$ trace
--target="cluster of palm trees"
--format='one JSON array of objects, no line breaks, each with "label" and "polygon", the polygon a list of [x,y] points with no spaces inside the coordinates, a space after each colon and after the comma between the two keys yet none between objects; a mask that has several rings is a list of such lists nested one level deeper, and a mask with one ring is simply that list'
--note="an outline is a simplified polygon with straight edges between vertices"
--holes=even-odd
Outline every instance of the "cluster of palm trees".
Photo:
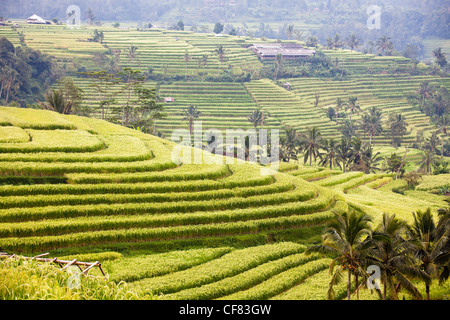
[{"label": "cluster of palm trees", "polygon": [[[364,134],[364,141],[369,136],[369,145],[372,145],[374,137],[380,135],[383,131],[383,115],[381,109],[375,106],[368,108],[366,112],[364,112],[356,124],[352,119],[352,114],[359,114],[362,110],[358,102],[358,97],[350,96],[347,101],[341,98],[337,98],[335,107],[328,107],[327,115],[331,120],[335,120],[338,122],[341,117],[342,119],[340,129],[345,138],[350,139],[357,134],[355,133],[359,128]],[[389,133],[391,137],[391,141],[394,146],[400,146],[404,135],[408,133],[408,124],[404,115],[397,113],[391,113],[385,123],[386,129]],[[348,112],[349,118],[345,119],[348,115],[340,112],[341,108]]]},{"label": "cluster of palm trees", "polygon": [[314,127],[303,133],[297,133],[295,129],[288,126],[285,130],[285,136],[280,138],[280,156],[283,161],[298,160],[298,155],[303,153],[303,158],[304,164],[309,163],[310,167],[314,162],[332,169],[337,167],[345,172],[348,170],[360,170],[368,173],[380,170],[379,165],[383,159],[378,153],[374,153],[372,146],[362,141],[359,137],[355,137],[348,139],[343,136],[340,141],[332,138],[328,139],[323,138],[318,128]]},{"label": "cluster of palm trees", "polygon": [[346,279],[347,283],[347,299],[350,300],[353,293],[359,300],[359,290],[368,286],[368,280],[373,284],[374,277],[370,272],[370,266],[376,266],[380,272],[379,277],[379,287],[374,287],[381,299],[398,299],[401,291],[407,292],[413,299],[424,299],[417,287],[417,283],[424,282],[426,290],[426,299],[430,300],[430,290],[433,280],[437,279],[441,285],[449,278],[450,266],[450,207],[438,209],[438,221],[436,222],[430,209],[413,213],[413,223],[409,224],[395,216],[385,213],[379,225],[373,228],[371,218],[364,213],[354,211],[339,213],[335,213],[335,217],[328,225],[323,234],[322,244],[310,246],[306,253],[319,252],[329,255],[333,259],[328,269],[332,275],[327,295],[329,299],[334,299],[336,295],[334,287]]},{"label": "cluster of palm trees", "polygon": [[[334,49],[336,50],[340,48],[348,47],[352,50],[356,49],[362,45],[362,41],[357,34],[353,34],[349,35],[346,39],[342,39],[341,35],[335,33],[335,37],[330,37],[326,39],[326,45],[328,49]],[[391,38],[385,35],[381,36],[376,42],[372,41],[368,42],[370,49],[370,53],[372,53],[375,47],[380,51],[382,55],[391,55],[394,50],[394,45]]]},{"label": "cluster of palm trees", "polygon": [[[214,52],[217,56],[219,61],[218,70],[218,75],[220,75],[221,68],[224,63],[228,60],[227,55],[230,52],[222,45],[218,45],[214,51]],[[203,83],[204,79],[205,75],[206,75],[205,70],[208,64],[209,55],[208,54],[204,54],[196,58],[198,69],[199,71],[202,67],[203,70],[201,74],[201,79]],[[188,76],[188,65],[190,61],[194,59],[192,55],[189,54],[188,50],[185,50],[184,58],[185,66],[185,80],[187,80]]]}]

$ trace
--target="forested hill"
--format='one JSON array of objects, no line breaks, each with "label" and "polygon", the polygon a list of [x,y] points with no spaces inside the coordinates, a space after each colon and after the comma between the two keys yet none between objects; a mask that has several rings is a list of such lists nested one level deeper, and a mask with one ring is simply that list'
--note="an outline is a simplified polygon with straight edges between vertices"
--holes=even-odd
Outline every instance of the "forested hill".
[{"label": "forested hill", "polygon": [[246,23],[253,21],[263,22],[304,20],[311,19],[326,25],[342,24],[343,20],[350,22],[365,22],[367,18],[367,8],[371,5],[377,5],[383,8],[384,28],[396,23],[398,30],[409,29],[419,30],[418,36],[425,35],[432,35],[448,37],[448,10],[450,1],[430,0],[425,1],[419,0],[308,0],[178,0],[159,1],[155,0],[135,0],[131,1],[115,0],[39,0],[35,1],[25,0],[1,0],[0,15],[4,18],[27,18],[34,13],[42,16],[47,19],[57,18],[61,19],[65,17],[67,7],[74,4],[79,6],[84,13],[89,7],[95,12],[98,19],[105,21],[140,21],[144,22],[166,20],[185,20],[190,24],[202,22],[215,22],[219,20],[223,22]]}]

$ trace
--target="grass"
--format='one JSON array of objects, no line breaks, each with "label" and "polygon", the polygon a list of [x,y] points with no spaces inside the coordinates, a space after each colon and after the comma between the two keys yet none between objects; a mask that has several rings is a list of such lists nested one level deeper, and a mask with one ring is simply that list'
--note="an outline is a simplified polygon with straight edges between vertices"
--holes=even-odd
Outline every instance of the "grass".
[{"label": "grass", "polygon": [[[405,94],[414,93],[422,81],[429,80],[431,84],[449,87],[449,79],[423,74],[412,76],[407,73],[410,61],[400,57],[377,57],[347,50],[325,51],[332,59],[336,57],[350,74],[341,80],[307,77],[274,81],[257,77],[263,65],[247,47],[255,39],[154,29],[149,31],[127,30],[98,27],[106,33],[104,45],[86,40],[93,34],[93,28],[67,30],[60,26],[37,26],[22,25],[27,45],[54,56],[58,64],[71,75],[86,95],[85,103],[94,108],[93,118],[62,115],[48,111],[0,107],[0,248],[12,252],[34,254],[49,250],[53,256],[90,261],[101,261],[109,275],[109,281],[87,278],[78,292],[68,289],[66,283],[70,275],[50,266],[20,261],[0,261],[0,297],[6,299],[151,299],[160,294],[166,299],[325,299],[330,277],[327,268],[329,260],[320,256],[306,256],[302,253],[308,245],[319,242],[325,225],[333,216],[333,211],[346,211],[351,206],[369,213],[376,225],[385,211],[411,222],[412,212],[430,207],[433,213],[445,205],[444,196],[432,193],[448,182],[448,175],[425,176],[416,190],[406,190],[403,195],[394,192],[406,183],[383,173],[366,174],[281,162],[279,173],[263,177],[259,166],[250,164],[190,165],[170,161],[175,143],[94,118],[99,116],[95,94],[88,81],[75,75],[81,65],[90,70],[98,69],[93,54],[106,52],[107,48],[120,49],[120,64],[152,72],[152,77],[172,80],[161,83],[151,80],[145,83],[146,88],[157,88],[159,97],[175,97],[175,102],[166,104],[168,118],[156,121],[156,128],[168,137],[176,129],[188,129],[188,123],[183,120],[183,109],[190,105],[197,105],[202,114],[203,129],[250,129],[253,125],[246,119],[252,110],[260,107],[268,117],[262,127],[266,129],[281,129],[291,125],[300,133],[316,125],[325,138],[338,137],[340,121],[327,119],[326,112],[339,97],[357,96],[363,111],[374,105],[382,109],[385,120],[390,112],[402,112],[410,125],[400,148],[391,148],[387,129],[373,139],[374,150],[383,156],[404,154],[406,145],[414,142],[417,132],[422,129],[426,138],[436,128],[427,117],[408,104]],[[249,82],[216,82],[221,76],[239,77],[249,72],[256,76]],[[410,148],[406,158],[409,163],[408,171],[415,168],[421,152]],[[213,51],[221,44],[227,51],[227,61],[221,64]],[[138,60],[131,61],[124,50],[133,45],[138,47]],[[7,28],[1,28],[0,33],[18,44],[18,34]],[[433,287],[436,299],[448,295],[448,287]],[[206,67],[199,67],[196,60],[206,54],[210,55]],[[126,98],[117,90],[115,107],[120,107]],[[399,65],[401,74],[388,74],[391,63]],[[336,289],[338,299],[345,298],[345,286]],[[186,49],[193,59],[186,64],[183,57]],[[314,106],[314,92],[320,92],[319,104]],[[286,80],[292,84],[289,92],[281,86]],[[362,114],[354,114],[351,119],[358,121]],[[367,291],[361,296],[373,298]]]}]

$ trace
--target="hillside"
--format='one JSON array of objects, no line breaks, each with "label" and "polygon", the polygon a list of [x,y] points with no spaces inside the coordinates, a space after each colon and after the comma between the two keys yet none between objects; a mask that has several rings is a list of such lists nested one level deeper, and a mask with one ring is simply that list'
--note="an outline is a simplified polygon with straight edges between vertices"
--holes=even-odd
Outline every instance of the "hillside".
[{"label": "hillside", "polygon": [[[311,71],[309,75],[292,78],[288,76],[276,81],[264,77],[271,75],[270,69],[274,62],[262,62],[247,47],[256,42],[274,42],[274,40],[225,35],[218,37],[210,33],[196,33],[188,31],[131,28],[119,29],[108,26],[83,28],[70,30],[63,26],[54,25],[40,26],[22,24],[15,31],[5,27],[0,29],[0,36],[5,36],[15,45],[19,45],[19,35],[23,33],[25,45],[53,56],[56,62],[83,92],[85,105],[92,109],[92,116],[100,117],[98,96],[92,80],[81,75],[80,71],[108,70],[116,63],[120,68],[131,67],[146,74],[145,88],[156,88],[159,98],[172,97],[176,101],[166,104],[167,118],[156,122],[155,128],[167,137],[175,128],[186,127],[183,117],[183,110],[190,105],[196,105],[202,113],[203,128],[251,128],[252,124],[247,121],[248,114],[257,107],[264,110],[269,117],[264,125],[268,128],[284,129],[287,125],[301,131],[316,125],[326,138],[337,135],[340,124],[339,119],[330,120],[327,116],[328,107],[335,107],[337,97],[346,100],[352,96],[357,98],[362,111],[352,117],[356,124],[361,119],[361,115],[374,105],[381,110],[385,122],[391,112],[401,112],[408,124],[407,133],[403,138],[405,143],[413,143],[419,131],[426,137],[438,128],[430,122],[430,117],[418,110],[407,101],[407,95],[416,93],[421,83],[428,81],[431,86],[450,88],[449,78],[430,74],[429,68],[422,64],[415,75],[411,71],[411,59],[395,56],[380,56],[342,49],[334,50],[320,49],[330,61],[331,65],[320,71],[341,70],[347,74],[342,78],[320,76]],[[111,108],[121,109],[126,97],[118,85],[110,90],[117,92]],[[374,138],[374,144],[386,146],[390,144],[389,132],[385,127],[381,135]],[[91,41],[95,28],[104,33],[103,43]],[[216,51],[219,44],[225,49],[225,55],[222,63]],[[281,86],[285,82],[291,83],[291,91],[284,90]],[[320,96],[318,107],[313,107],[316,93]],[[287,64],[284,69],[300,66]],[[288,42],[304,43],[292,40]],[[135,53],[130,53],[132,47]]]},{"label": "hillside", "polygon": [[[163,299],[303,299],[306,291],[309,299],[325,299],[330,275],[326,271],[330,260],[319,255],[304,255],[307,246],[318,241],[325,224],[333,217],[332,211],[347,211],[349,204],[367,211],[377,223],[386,210],[410,221],[412,211],[429,208],[433,210],[445,206],[444,197],[429,192],[449,181],[444,175],[439,183],[436,179],[426,180],[414,191],[408,191],[402,196],[392,192],[392,187],[399,184],[386,174],[366,174],[305,166],[295,163],[280,163],[280,172],[267,176],[260,175],[260,166],[250,164],[206,165],[174,164],[170,157],[174,144],[162,139],[96,119],[63,115],[48,111],[0,107],[0,201],[0,251],[32,255],[48,251],[52,256],[83,260],[101,261],[113,281],[126,281],[135,290],[157,295],[164,294]],[[337,298],[345,298],[345,287],[343,283],[337,289]]]}]

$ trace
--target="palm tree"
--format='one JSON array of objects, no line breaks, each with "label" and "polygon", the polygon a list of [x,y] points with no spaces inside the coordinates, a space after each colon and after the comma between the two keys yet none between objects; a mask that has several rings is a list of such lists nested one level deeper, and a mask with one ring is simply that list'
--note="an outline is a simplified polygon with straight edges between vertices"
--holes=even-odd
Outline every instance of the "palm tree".
[{"label": "palm tree", "polygon": [[287,127],[283,130],[285,131],[285,136],[280,138],[280,158],[284,160],[282,161],[289,162],[291,158],[292,159],[297,160],[297,155],[299,152],[299,135],[294,128],[290,127]]},{"label": "palm tree", "polygon": [[41,107],[44,109],[53,111],[57,112],[61,114],[71,114],[72,112],[73,102],[69,100],[66,99],[62,90],[58,90],[52,89],[52,92],[45,95],[45,99],[47,103],[47,104],[40,102]]},{"label": "palm tree", "polygon": [[450,214],[441,211],[440,217],[437,226],[435,223],[430,208],[426,210],[413,213],[414,221],[410,231],[413,237],[419,241],[415,254],[416,258],[420,261],[419,267],[422,272],[422,279],[425,283],[427,300],[430,300],[430,287],[432,283],[432,278],[438,277],[441,284],[447,280],[449,275],[450,257]]},{"label": "palm tree", "polygon": [[346,110],[347,108],[350,112],[350,120],[353,113],[359,113],[361,110],[359,103],[357,102],[358,98],[352,96],[348,98],[348,102],[346,106]]},{"label": "palm tree", "polygon": [[424,171],[428,174],[430,174],[432,165],[435,163],[435,155],[432,149],[424,149],[423,151],[422,158],[419,162],[418,164],[420,165],[420,169]]},{"label": "palm tree", "polygon": [[343,99],[339,98],[337,98],[336,101],[336,118],[339,118],[339,113],[341,109],[346,107],[346,105],[347,105]]},{"label": "palm tree", "polygon": [[425,100],[431,98],[433,93],[433,89],[430,85],[430,82],[428,81],[423,81],[420,85],[420,86],[417,92],[419,93],[422,99],[421,104],[421,109],[422,111],[425,105]]},{"label": "palm tree", "polygon": [[364,144],[362,140],[358,137],[355,137],[351,139],[351,150],[352,154],[350,159],[351,160],[349,161],[358,166],[362,165],[365,159],[365,153]]},{"label": "palm tree", "polygon": [[373,51],[375,46],[375,42],[370,40],[370,41],[367,42],[367,43],[369,47],[368,53],[369,52],[371,54],[373,54]]},{"label": "palm tree", "polygon": [[342,134],[347,140],[349,143],[352,138],[352,137],[356,135],[356,128],[354,122],[350,119],[345,119],[342,123],[339,129],[339,130]]},{"label": "palm tree", "polygon": [[443,133],[444,136],[447,136],[448,132],[449,123],[449,119],[448,114],[446,114],[444,115],[438,119],[438,123],[439,131]]},{"label": "palm tree", "polygon": [[294,31],[295,39],[298,41],[302,41],[303,33],[304,32],[296,30]]},{"label": "palm tree", "polygon": [[134,46],[131,46],[128,48],[124,50],[127,52],[127,57],[129,61],[130,64],[134,63],[137,60],[140,65],[140,63],[138,57],[138,52],[137,54],[138,47]]},{"label": "palm tree", "polygon": [[278,74],[283,67],[283,59],[282,54],[277,54],[276,59],[274,64],[275,68],[274,75],[274,80],[277,80],[278,76]]},{"label": "palm tree", "polygon": [[197,106],[190,105],[187,109],[184,109],[184,118],[181,120],[185,121],[188,120],[189,122],[189,129],[191,136],[193,133],[193,124],[194,120],[199,118],[201,116],[201,112],[199,112]]},{"label": "palm tree", "polygon": [[374,153],[372,146],[369,146],[371,145],[365,147],[363,160],[365,167],[365,173],[375,173],[375,172],[380,170],[380,167],[377,165],[381,162],[385,159],[380,155],[381,153],[380,152]]},{"label": "palm tree", "polygon": [[264,113],[264,112],[259,109],[256,109],[252,111],[252,112],[248,117],[248,121],[252,123],[255,129],[258,125],[262,126],[267,117]]},{"label": "palm tree", "polygon": [[314,36],[309,36],[306,42],[306,46],[311,47],[317,47],[319,42],[318,38]]},{"label": "palm tree", "polygon": [[332,45],[332,49],[333,47],[336,51],[339,47],[340,49],[343,45],[343,43],[341,39],[339,34],[336,34],[334,38],[333,38],[331,43]]},{"label": "palm tree", "polygon": [[288,25],[287,30],[286,28],[286,32],[288,36],[288,38],[289,40],[293,38],[294,32],[294,30],[295,26],[293,25]]},{"label": "palm tree", "polygon": [[393,51],[394,47],[390,37],[383,35],[382,37],[378,39],[376,43],[376,47],[380,50],[384,56],[385,51],[386,52],[389,54]]},{"label": "palm tree", "polygon": [[406,222],[395,217],[395,215],[391,215],[384,213],[381,222],[375,230],[373,236],[375,246],[369,255],[373,258],[372,262],[379,266],[382,272],[381,277],[383,284],[383,299],[386,300],[388,292],[393,299],[398,300],[397,292],[398,286],[395,282],[396,279],[399,285],[404,288],[416,299],[422,299],[420,292],[408,278],[408,276],[417,276],[421,272],[415,267],[411,252],[414,247],[414,243],[410,240],[403,238],[404,234],[408,232],[408,226]]},{"label": "palm tree", "polygon": [[333,139],[332,138],[328,140],[324,138],[323,142],[322,147],[325,151],[324,155],[319,164],[319,165],[328,166],[328,164],[331,171],[334,167],[341,167],[339,163],[340,160],[338,152],[338,147],[339,143]]},{"label": "palm tree", "polygon": [[337,155],[339,160],[342,164],[341,168],[345,174],[347,168],[348,168],[352,155],[352,150],[350,144],[349,139],[343,138],[342,139],[338,146],[337,147]]},{"label": "palm tree", "polygon": [[185,80],[187,80],[187,70],[188,64],[191,60],[192,58],[191,54],[190,56],[187,50],[185,50],[184,58],[185,64]]},{"label": "palm tree", "polygon": [[442,50],[442,48],[438,48],[432,51],[433,55],[436,59],[436,63],[441,67],[443,67],[448,64],[447,63],[446,55]]},{"label": "palm tree", "polygon": [[315,92],[314,97],[315,97],[314,106],[316,108],[318,107],[320,99],[320,92]]},{"label": "palm tree", "polygon": [[302,143],[304,152],[305,152],[304,157],[304,163],[306,163],[309,157],[309,163],[311,167],[312,163],[312,159],[313,157],[316,162],[316,159],[321,157],[319,150],[320,150],[322,141],[322,138],[318,128],[314,127],[313,128],[309,130],[306,134],[303,134],[303,139]]},{"label": "palm tree", "polygon": [[407,133],[407,129],[408,123],[406,122],[406,118],[401,114],[397,114],[393,113],[389,115],[388,123],[388,127],[389,127],[392,138],[392,144],[395,145],[399,146],[401,143],[401,139],[403,135]]},{"label": "palm tree", "polygon": [[202,78],[202,82],[204,81],[205,71],[205,69],[207,65],[209,56],[207,54],[203,54],[201,58],[200,59],[200,65],[203,66]]},{"label": "palm tree", "polygon": [[358,36],[359,35],[353,34],[351,34],[348,39],[347,43],[351,50],[352,51],[356,48],[360,46],[361,45],[361,41]]},{"label": "palm tree", "polygon": [[218,56],[220,62],[219,67],[219,74],[220,72],[220,68],[224,61],[225,56],[227,52],[227,50],[222,47],[224,46],[220,45],[215,49],[215,52]]},{"label": "palm tree", "polygon": [[372,141],[373,137],[378,135],[381,134],[382,130],[383,130],[382,125],[382,114],[380,110],[376,107],[374,106],[370,108],[369,107],[369,112],[368,114],[364,114],[361,119],[361,125],[365,133],[369,133],[370,139],[370,145],[372,145]]},{"label": "palm tree", "polygon": [[[328,253],[337,256],[332,261],[329,267],[330,274],[333,274],[329,287],[328,294],[328,299],[334,299],[334,293],[333,286],[340,283],[343,278],[343,272],[347,269],[347,299],[350,300],[351,294],[351,282],[352,274],[355,278],[355,287],[357,290],[359,286],[358,279],[358,275],[364,275],[365,257],[372,245],[371,242],[372,231],[370,225],[371,220],[369,216],[363,213],[359,213],[353,212],[334,213],[335,217],[328,225],[323,235],[323,245],[314,245],[308,248],[306,252],[308,254],[314,252]],[[336,264],[341,267],[335,269]]]}]

